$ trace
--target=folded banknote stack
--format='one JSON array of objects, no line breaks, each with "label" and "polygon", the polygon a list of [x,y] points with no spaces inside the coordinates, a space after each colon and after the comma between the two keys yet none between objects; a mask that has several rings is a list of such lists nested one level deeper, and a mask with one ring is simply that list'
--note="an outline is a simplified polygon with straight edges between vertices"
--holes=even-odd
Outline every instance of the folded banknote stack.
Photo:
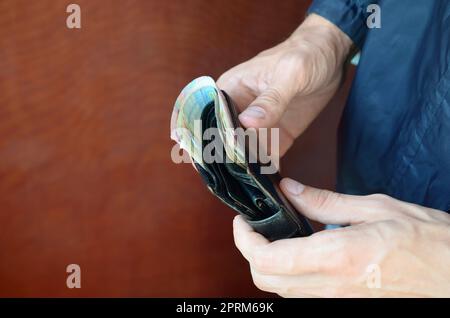
[{"label": "folded banknote stack", "polygon": [[205,76],[196,79],[187,85],[182,91],[176,101],[171,120],[171,138],[178,143],[183,150],[187,152],[195,169],[197,170],[211,192],[226,204],[245,217],[248,223],[257,231],[272,241],[286,238],[311,235],[312,230],[308,221],[292,207],[283,195],[278,186],[280,177],[277,173],[267,174],[261,173],[262,165],[251,156],[252,152],[248,150],[248,145],[239,141],[236,135],[236,131],[242,131],[244,127],[240,126],[235,105],[226,92],[220,90],[212,78]]}]

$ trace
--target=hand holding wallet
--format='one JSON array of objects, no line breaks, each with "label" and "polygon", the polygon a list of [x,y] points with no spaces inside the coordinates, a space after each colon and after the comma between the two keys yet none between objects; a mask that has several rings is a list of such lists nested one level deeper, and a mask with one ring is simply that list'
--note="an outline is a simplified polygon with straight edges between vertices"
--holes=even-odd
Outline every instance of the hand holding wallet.
[{"label": "hand holding wallet", "polygon": [[[229,143],[226,139],[232,131],[241,128],[233,101],[226,93],[218,88],[212,78],[204,76],[193,81],[185,87],[176,101],[171,121],[171,136],[189,155],[195,168],[199,173],[211,192],[226,204],[241,214],[254,229],[271,241],[293,237],[308,236],[313,232],[308,220],[297,212],[289,203],[280,190],[278,185],[281,178],[278,173],[268,174],[262,174],[262,166],[252,154],[248,147],[244,146],[244,153],[237,150],[237,145]],[[215,151],[214,158],[220,160],[205,160],[204,155],[212,141],[203,138],[209,128],[215,128],[219,133],[214,140]],[[201,126],[200,131],[195,129]]]}]

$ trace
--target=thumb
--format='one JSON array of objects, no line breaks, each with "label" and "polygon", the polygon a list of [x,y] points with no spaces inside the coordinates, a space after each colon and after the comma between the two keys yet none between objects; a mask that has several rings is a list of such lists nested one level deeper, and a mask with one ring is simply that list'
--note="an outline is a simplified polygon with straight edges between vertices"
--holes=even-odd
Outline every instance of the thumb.
[{"label": "thumb", "polygon": [[264,91],[239,115],[239,119],[244,126],[248,128],[270,128],[276,126],[286,109],[288,104],[293,96],[290,96],[279,89],[275,88],[269,88]]},{"label": "thumb", "polygon": [[363,223],[370,219],[373,219],[373,210],[371,207],[371,202],[364,196],[357,196],[341,194],[326,190],[305,186],[300,183],[288,178],[284,178],[280,184],[281,189],[288,199],[294,206],[299,211],[306,217],[324,224],[338,224],[342,225]]}]

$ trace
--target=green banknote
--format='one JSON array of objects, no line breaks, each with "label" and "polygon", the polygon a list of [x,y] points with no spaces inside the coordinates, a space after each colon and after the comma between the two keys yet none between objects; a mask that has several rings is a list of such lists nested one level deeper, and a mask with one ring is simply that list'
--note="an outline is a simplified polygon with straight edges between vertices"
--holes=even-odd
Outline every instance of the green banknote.
[{"label": "green banknote", "polygon": [[189,156],[198,164],[203,165],[204,159],[203,148],[202,121],[202,115],[208,105],[213,102],[216,119],[218,133],[225,148],[225,152],[228,159],[246,169],[244,148],[237,135],[229,109],[225,98],[221,91],[211,77],[204,76],[194,80],[184,88],[176,100],[171,119],[171,138],[179,144],[181,148],[188,152]]}]

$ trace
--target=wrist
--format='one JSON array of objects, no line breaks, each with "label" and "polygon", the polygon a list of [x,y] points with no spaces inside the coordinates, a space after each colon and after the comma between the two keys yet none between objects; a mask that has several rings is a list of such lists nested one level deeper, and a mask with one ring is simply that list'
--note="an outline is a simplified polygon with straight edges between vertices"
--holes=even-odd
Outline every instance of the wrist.
[{"label": "wrist", "polygon": [[348,58],[352,48],[353,44],[351,39],[335,25],[324,18],[315,14],[310,14],[305,20],[289,38],[287,41],[290,45],[302,47],[309,45],[318,49],[325,58],[328,65],[333,68],[340,71],[343,70],[344,65]]}]

